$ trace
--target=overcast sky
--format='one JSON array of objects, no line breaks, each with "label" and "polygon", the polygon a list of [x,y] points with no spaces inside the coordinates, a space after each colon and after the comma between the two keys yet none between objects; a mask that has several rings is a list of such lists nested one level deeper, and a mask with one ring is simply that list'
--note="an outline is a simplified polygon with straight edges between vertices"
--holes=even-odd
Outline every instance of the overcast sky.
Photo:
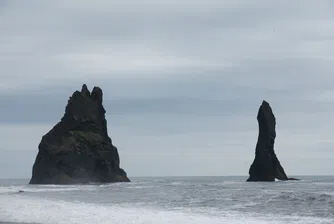
[{"label": "overcast sky", "polygon": [[253,160],[258,132],[256,113],[263,99],[271,103],[277,122],[276,153],[288,175],[334,175],[334,1],[283,0],[279,1],[233,0],[140,0],[122,0],[118,1],[102,0],[86,0],[28,1],[0,0],[0,174],[0,178],[29,178],[42,136],[52,128],[63,116],[68,97],[85,82],[91,90],[96,85],[103,89],[109,132],[114,144],[119,148],[122,168],[131,176],[227,175],[248,175],[248,170]]}]

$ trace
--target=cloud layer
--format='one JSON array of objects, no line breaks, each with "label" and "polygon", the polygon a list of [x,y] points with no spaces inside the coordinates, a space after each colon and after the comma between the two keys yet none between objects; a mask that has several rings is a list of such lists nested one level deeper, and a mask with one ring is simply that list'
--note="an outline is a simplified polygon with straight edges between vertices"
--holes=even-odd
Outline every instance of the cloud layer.
[{"label": "cloud layer", "polygon": [[[261,101],[266,98],[271,104],[278,121],[277,154],[289,174],[333,174],[330,161],[334,155],[331,151],[333,144],[331,133],[333,120],[334,46],[334,3],[330,1],[289,1],[269,2],[256,0],[246,1],[183,0],[179,1],[96,1],[6,1],[0,2],[0,42],[0,100],[2,107],[0,111],[0,150],[4,156],[0,161],[1,170],[14,170],[10,172],[0,172],[0,177],[29,177],[31,168],[41,136],[51,128],[62,117],[68,96],[86,82],[91,87],[98,85],[104,89],[105,106],[107,110],[109,127],[113,139],[120,151],[123,166],[130,175],[246,175],[253,158],[257,134],[256,112]],[[16,158],[15,162],[9,163],[12,158]],[[172,160],[175,167],[169,167]]]}]

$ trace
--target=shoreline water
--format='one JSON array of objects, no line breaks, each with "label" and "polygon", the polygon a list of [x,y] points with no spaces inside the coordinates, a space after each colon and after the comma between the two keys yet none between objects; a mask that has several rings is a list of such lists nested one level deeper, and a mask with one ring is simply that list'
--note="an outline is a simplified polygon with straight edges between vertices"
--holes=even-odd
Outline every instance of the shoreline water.
[{"label": "shoreline water", "polygon": [[[334,224],[334,176],[310,176],[301,181],[253,182],[246,182],[245,177],[164,177],[134,178],[131,183],[92,184],[86,185],[28,185],[25,179],[12,181],[0,179],[0,224],[76,224],[97,223],[102,224],[106,223],[121,224],[133,223],[140,224],[171,224],[199,224],[203,223],[214,224],[242,224],[246,223],[253,224],[315,224]],[[24,193],[14,193],[22,189]]]}]

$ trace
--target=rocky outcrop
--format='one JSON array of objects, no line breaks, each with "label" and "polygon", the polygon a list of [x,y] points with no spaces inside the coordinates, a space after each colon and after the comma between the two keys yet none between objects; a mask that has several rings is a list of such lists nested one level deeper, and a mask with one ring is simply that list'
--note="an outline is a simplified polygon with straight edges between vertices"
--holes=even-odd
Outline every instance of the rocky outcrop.
[{"label": "rocky outcrop", "polygon": [[47,134],[43,136],[39,146],[39,150],[33,168],[30,184],[73,184],[95,182],[129,182],[126,172],[120,168],[120,160],[117,148],[112,143],[107,131],[107,122],[105,118],[105,110],[102,104],[103,98],[102,90],[98,87],[94,87],[91,93],[84,83],[81,91],[75,91],[68,101],[63,118]]},{"label": "rocky outcrop", "polygon": [[258,122],[259,126],[259,132],[258,139],[256,147],[255,158],[249,170],[250,178],[246,181],[275,181],[275,179],[282,180],[287,180],[289,179],[286,174],[277,157],[274,150],[274,146],[276,135],[275,127],[276,125],[276,120],[271,108],[268,102],[263,101],[259,109],[257,117]]}]

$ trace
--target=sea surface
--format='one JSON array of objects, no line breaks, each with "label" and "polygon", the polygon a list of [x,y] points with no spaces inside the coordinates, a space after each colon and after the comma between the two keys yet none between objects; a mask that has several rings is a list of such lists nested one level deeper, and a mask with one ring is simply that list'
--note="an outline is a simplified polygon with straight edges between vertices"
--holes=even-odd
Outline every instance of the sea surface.
[{"label": "sea surface", "polygon": [[[334,224],[334,176],[303,176],[301,181],[278,181],[270,183],[245,183],[246,177],[167,177],[131,178],[131,183],[98,184],[84,185],[47,185],[33,186],[27,185],[28,180],[0,180],[0,223],[12,222],[17,223],[64,224],[149,224],[237,224],[263,224],[267,223],[274,224]],[[18,193],[19,189],[25,192]]]}]

